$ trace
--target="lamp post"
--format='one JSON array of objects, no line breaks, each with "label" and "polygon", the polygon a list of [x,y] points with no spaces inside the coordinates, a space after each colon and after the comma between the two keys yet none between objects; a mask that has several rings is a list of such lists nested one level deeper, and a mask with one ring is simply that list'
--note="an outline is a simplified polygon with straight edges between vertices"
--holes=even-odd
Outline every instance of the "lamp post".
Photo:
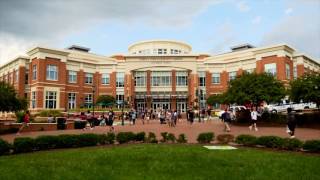
[{"label": "lamp post", "polygon": [[95,117],[94,114],[95,116],[94,110],[95,104],[94,104],[95,90],[95,85],[93,85],[92,88],[93,98],[92,102],[93,112],[93,118]]}]

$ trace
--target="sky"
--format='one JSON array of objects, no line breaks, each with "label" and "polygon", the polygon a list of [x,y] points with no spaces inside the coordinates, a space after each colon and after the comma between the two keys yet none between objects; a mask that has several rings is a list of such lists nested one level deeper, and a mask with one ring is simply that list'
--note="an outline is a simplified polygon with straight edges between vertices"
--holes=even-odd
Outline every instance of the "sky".
[{"label": "sky", "polygon": [[213,55],[230,51],[230,47],[241,44],[249,43],[257,47],[283,43],[288,44],[299,52],[304,53],[320,62],[320,0],[0,0],[0,66],[20,55],[25,55],[27,51],[36,46],[42,46],[63,49],[74,44],[90,48],[92,53],[109,56],[116,54],[125,54],[129,45],[142,40],[165,39],[182,41],[192,45],[194,53],[208,53]]}]

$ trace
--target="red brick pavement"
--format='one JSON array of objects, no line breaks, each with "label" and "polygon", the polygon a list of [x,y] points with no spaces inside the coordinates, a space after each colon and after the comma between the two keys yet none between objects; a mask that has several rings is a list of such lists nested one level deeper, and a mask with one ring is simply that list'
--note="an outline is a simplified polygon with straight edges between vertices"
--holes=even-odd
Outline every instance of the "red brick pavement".
[{"label": "red brick pavement", "polygon": [[[156,133],[158,139],[160,139],[160,132],[167,132],[174,133],[177,138],[180,133],[185,133],[189,143],[196,143],[196,139],[199,133],[204,132],[213,132],[217,135],[220,134],[224,134],[223,128],[224,126],[222,122],[218,120],[213,120],[208,122],[202,123],[195,122],[191,125],[185,121],[179,122],[176,127],[170,127],[166,124],[160,125],[158,120],[150,121],[150,123],[142,124],[141,120],[138,120],[136,125],[127,125],[123,126],[119,125],[115,126],[115,132],[121,132],[126,131],[139,132],[143,131],[147,133],[152,132]],[[12,143],[15,137],[36,137],[40,135],[49,135],[70,134],[93,133],[99,134],[108,132],[109,127],[96,127],[92,130],[68,130],[46,131],[29,132],[21,133],[21,135],[17,136],[14,134],[5,135],[1,135],[0,138],[4,139]],[[260,131],[250,131],[247,126],[238,126],[232,125],[230,134],[236,135],[243,134],[250,134],[255,136],[270,135],[274,135],[282,137],[289,137],[287,133],[285,132],[286,128],[284,127],[258,127]],[[320,139],[320,130],[316,129],[302,128],[296,128],[296,137],[301,140],[316,139]]]}]

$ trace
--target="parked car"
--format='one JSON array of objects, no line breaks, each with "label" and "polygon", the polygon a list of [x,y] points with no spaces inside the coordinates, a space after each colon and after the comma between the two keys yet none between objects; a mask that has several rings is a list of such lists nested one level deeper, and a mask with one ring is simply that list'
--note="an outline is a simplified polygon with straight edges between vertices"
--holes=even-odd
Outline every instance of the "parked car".
[{"label": "parked car", "polygon": [[280,103],[278,104],[271,104],[266,106],[269,112],[274,113],[286,112],[289,107],[296,111],[299,110],[309,109],[316,108],[316,104],[314,103],[292,103],[284,104]]},{"label": "parked car", "polygon": [[[231,116],[232,120],[235,120],[236,116],[236,112],[241,110],[244,109],[245,111],[246,107],[244,106],[230,106],[229,109],[232,113],[231,112]],[[222,110],[218,112],[217,115],[221,120],[221,118],[222,114],[226,111],[224,110]]]}]

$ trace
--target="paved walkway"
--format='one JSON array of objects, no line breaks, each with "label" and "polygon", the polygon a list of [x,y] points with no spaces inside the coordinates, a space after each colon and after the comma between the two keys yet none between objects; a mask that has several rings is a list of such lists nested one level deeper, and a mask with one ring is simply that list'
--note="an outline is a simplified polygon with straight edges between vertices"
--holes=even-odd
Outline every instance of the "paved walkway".
[{"label": "paved walkway", "polygon": [[[156,133],[158,139],[161,139],[160,132],[168,132],[173,133],[177,136],[182,133],[186,134],[189,143],[197,143],[196,139],[199,133],[204,132],[214,132],[216,136],[219,134],[224,134],[223,128],[224,126],[221,121],[216,119],[208,122],[200,123],[196,122],[191,125],[186,122],[186,120],[182,120],[182,122],[178,122],[177,127],[170,127],[166,124],[162,124],[160,125],[158,120],[150,121],[150,123],[142,124],[141,120],[137,121],[136,125],[127,125],[123,126],[119,125],[115,126],[115,132],[121,132],[126,131],[139,132],[143,131],[147,133],[152,132]],[[109,127],[96,127],[92,130],[68,130],[46,131],[29,132],[21,133],[21,135],[17,136],[14,134],[5,135],[1,135],[0,138],[4,139],[12,143],[15,137],[36,137],[40,135],[49,135],[70,134],[93,133],[99,134],[108,132]],[[274,135],[282,137],[289,137],[287,133],[285,127],[259,127],[259,131],[250,131],[247,126],[238,126],[232,125],[230,134],[236,135],[243,134],[250,134],[255,136],[270,135]],[[296,128],[296,137],[301,140],[316,139],[320,139],[320,130],[316,129],[302,128]]]}]

